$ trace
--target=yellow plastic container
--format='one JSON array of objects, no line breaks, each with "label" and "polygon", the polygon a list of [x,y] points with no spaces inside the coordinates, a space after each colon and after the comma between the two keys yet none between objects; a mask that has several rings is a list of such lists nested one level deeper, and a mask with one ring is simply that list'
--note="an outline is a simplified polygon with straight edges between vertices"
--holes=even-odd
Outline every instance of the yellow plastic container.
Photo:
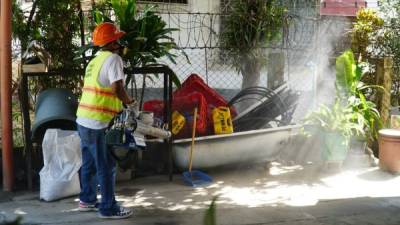
[{"label": "yellow plastic container", "polygon": [[233,128],[230,111],[228,107],[217,107],[212,110],[212,115],[214,127],[214,130],[215,134],[228,134],[233,133]]},{"label": "yellow plastic container", "polygon": [[172,115],[172,133],[175,135],[179,133],[180,131],[184,126],[186,122],[186,121],[185,117],[178,112],[179,111],[174,111]]}]

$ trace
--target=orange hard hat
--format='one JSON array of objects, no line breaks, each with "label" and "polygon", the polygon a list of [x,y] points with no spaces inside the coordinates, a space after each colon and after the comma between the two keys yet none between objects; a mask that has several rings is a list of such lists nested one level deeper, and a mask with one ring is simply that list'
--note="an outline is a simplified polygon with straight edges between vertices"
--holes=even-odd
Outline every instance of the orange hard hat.
[{"label": "orange hard hat", "polygon": [[112,23],[106,22],[99,24],[95,29],[93,33],[93,42],[95,46],[103,46],[113,41],[119,40],[121,37],[125,35],[125,32],[121,31],[118,30],[116,26]]}]

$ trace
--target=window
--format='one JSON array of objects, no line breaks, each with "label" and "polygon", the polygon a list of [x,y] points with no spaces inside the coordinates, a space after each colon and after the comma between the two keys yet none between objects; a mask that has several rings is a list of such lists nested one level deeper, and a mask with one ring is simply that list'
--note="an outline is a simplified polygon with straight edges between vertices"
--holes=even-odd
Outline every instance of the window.
[{"label": "window", "polygon": [[187,4],[188,2],[188,0],[142,0],[142,2],[148,2],[163,3],[174,3]]}]

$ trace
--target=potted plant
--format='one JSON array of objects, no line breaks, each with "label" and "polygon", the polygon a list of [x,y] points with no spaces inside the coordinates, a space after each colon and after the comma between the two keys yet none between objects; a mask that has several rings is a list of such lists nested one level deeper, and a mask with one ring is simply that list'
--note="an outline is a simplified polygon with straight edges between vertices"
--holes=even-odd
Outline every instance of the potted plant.
[{"label": "potted plant", "polygon": [[321,152],[322,159],[327,162],[341,162],[346,158],[349,147],[350,138],[355,135],[361,136],[365,134],[364,129],[364,118],[360,113],[353,111],[352,106],[347,104],[343,105],[337,98],[333,106],[321,105],[319,109],[311,113],[305,120],[305,129],[309,134],[316,135],[319,139],[322,145]]},{"label": "potted plant", "polygon": [[304,121],[307,130],[312,132],[307,132],[318,136],[322,145],[322,158],[326,161],[343,161],[346,157],[351,142],[359,142],[364,143],[369,140],[377,139],[377,131],[382,125],[379,114],[375,104],[367,99],[366,95],[372,93],[374,88],[381,88],[380,86],[372,85],[366,85],[361,81],[363,73],[360,66],[355,63],[354,56],[351,50],[346,51],[336,59],[336,80],[335,84],[336,90],[336,98],[333,106],[322,105],[318,110],[311,113]]}]

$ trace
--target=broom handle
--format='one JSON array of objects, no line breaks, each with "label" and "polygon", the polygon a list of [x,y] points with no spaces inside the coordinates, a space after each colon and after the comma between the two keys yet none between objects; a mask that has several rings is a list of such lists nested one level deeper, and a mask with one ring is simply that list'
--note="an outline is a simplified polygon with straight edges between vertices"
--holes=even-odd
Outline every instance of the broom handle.
[{"label": "broom handle", "polygon": [[198,107],[194,108],[194,113],[192,131],[192,138],[190,152],[189,168],[189,172],[193,171],[192,170],[192,165],[193,153],[194,145],[194,141],[196,130],[197,113],[197,108]]}]

